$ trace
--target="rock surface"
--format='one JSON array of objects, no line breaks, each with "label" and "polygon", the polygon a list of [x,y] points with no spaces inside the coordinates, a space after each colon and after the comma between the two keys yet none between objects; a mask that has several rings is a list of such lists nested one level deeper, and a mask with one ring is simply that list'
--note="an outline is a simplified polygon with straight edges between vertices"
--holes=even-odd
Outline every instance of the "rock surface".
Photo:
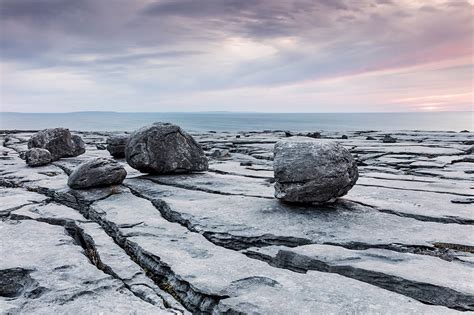
[{"label": "rock surface", "polygon": [[326,140],[308,140],[304,138],[294,137],[289,140],[281,141],[275,144],[274,155],[275,193],[275,197],[288,202],[320,204],[334,201],[339,197],[345,195],[352,187],[358,179],[358,172],[356,163],[350,152],[341,145],[337,143]]},{"label": "rock surface", "polygon": [[51,153],[48,150],[40,148],[32,148],[27,151],[26,150],[25,158],[26,164],[30,166],[42,166],[51,163],[52,159]]},{"label": "rock surface", "polygon": [[63,157],[70,157],[77,156],[85,152],[85,145],[81,137],[75,135],[73,136],[68,129],[62,128],[54,128],[52,129],[47,129],[40,131],[33,135],[31,137],[28,142],[28,148],[42,148],[47,150],[51,153],[51,157],[53,161],[57,160]]},{"label": "rock surface", "polygon": [[73,150],[71,156],[78,156],[84,153],[85,153],[85,144],[81,137],[77,135],[72,135],[71,137],[73,144]]},{"label": "rock surface", "polygon": [[204,171],[208,169],[208,161],[200,145],[195,141],[193,137],[175,125],[167,123],[156,123],[142,128],[134,132],[127,143],[125,153],[128,164],[141,172],[148,173],[164,174],[171,173],[181,173],[197,171]]},{"label": "rock surface", "polygon": [[107,149],[112,156],[116,158],[124,158],[125,156],[125,150],[126,144],[129,138],[129,135],[122,134],[120,135],[113,135],[107,138]]},{"label": "rock surface", "polygon": [[121,184],[126,177],[127,173],[123,166],[116,162],[116,161],[104,158],[95,158],[81,164],[69,175],[68,186],[75,189],[80,189]]},{"label": "rock surface", "polygon": [[325,132],[321,135],[341,144],[365,164],[359,166],[360,178],[348,194],[334,203],[321,206],[283,203],[274,198],[273,145],[286,136],[283,131],[249,132],[237,139],[234,133],[219,132],[192,134],[209,155],[214,148],[229,150],[227,159],[210,159],[209,172],[189,174],[144,175],[121,161],[128,174],[122,185],[75,190],[67,186],[68,176],[82,163],[95,158],[108,158],[110,154],[95,147],[115,133],[82,132],[87,149],[85,154],[60,160],[39,168],[29,168],[20,157],[26,151],[31,132],[0,133],[0,252],[4,254],[0,260],[0,309],[6,313],[98,313],[179,314],[200,313],[305,314],[317,313],[463,314],[473,311],[474,255],[474,214],[470,202],[473,198],[473,157],[468,142],[474,140],[474,133],[402,131],[390,133],[398,139],[397,144],[385,144],[380,141],[386,133],[376,131],[344,132],[349,139],[340,140],[342,132]]}]

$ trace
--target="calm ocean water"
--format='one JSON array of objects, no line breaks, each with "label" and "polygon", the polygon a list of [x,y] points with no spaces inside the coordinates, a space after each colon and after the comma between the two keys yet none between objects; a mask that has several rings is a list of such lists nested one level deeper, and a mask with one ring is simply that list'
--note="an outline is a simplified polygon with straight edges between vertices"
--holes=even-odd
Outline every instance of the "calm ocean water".
[{"label": "calm ocean water", "polygon": [[56,127],[66,127],[72,130],[95,131],[132,131],[142,126],[155,121],[170,122],[177,124],[189,131],[250,131],[273,130],[309,131],[323,130],[333,131],[352,130],[446,130],[459,131],[464,129],[473,130],[474,112],[447,112],[425,113],[233,113],[229,112],[191,113],[127,113],[103,112],[51,113],[0,113],[0,129],[40,129]]}]

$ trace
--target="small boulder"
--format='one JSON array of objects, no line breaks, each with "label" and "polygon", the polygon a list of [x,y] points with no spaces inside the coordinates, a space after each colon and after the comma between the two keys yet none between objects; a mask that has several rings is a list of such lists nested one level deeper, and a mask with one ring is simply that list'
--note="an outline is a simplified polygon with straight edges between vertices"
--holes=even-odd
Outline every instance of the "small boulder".
[{"label": "small boulder", "polygon": [[318,139],[321,138],[321,133],[319,132],[310,132],[306,134],[306,138],[307,137]]},{"label": "small boulder", "polygon": [[51,163],[52,159],[51,154],[48,150],[40,148],[32,148],[25,152],[25,160],[27,165],[32,167],[39,166],[47,165],[47,164]]},{"label": "small boulder", "polygon": [[115,185],[121,184],[126,177],[127,173],[121,164],[113,160],[105,158],[94,158],[96,159],[89,160],[78,165],[70,175],[68,181],[68,186],[74,189],[81,189],[95,187]]},{"label": "small boulder", "polygon": [[250,161],[242,161],[244,162],[240,162],[240,166],[251,166],[254,164]]},{"label": "small boulder", "polygon": [[348,139],[348,136],[347,135],[343,135],[342,134],[341,139]]},{"label": "small boulder", "polygon": [[377,139],[371,136],[367,136],[366,139],[367,140],[375,140]]},{"label": "small boulder", "polygon": [[184,131],[178,126],[168,123],[156,123],[144,127],[134,132],[130,137],[126,145],[125,156],[127,161],[130,166],[144,173],[164,174],[171,173],[183,173],[197,171],[206,171],[208,168],[208,161],[200,145],[195,141],[193,137]]},{"label": "small boulder", "polygon": [[274,149],[274,167],[275,189],[275,197],[284,201],[299,203],[322,204],[335,201],[339,197],[344,195],[351,189],[358,179],[358,173],[357,164],[350,152],[341,145],[336,142],[328,140],[319,140],[309,139],[305,137],[295,137],[290,139],[277,142]]},{"label": "small boulder", "polygon": [[52,129],[45,129],[34,134],[28,141],[28,148],[42,148],[48,150],[51,154],[52,161],[55,161],[63,157],[72,157],[77,156],[85,152],[85,145],[81,137],[76,135],[73,136],[67,128],[54,128]]},{"label": "small boulder", "polygon": [[106,146],[102,144],[96,144],[97,151],[98,150],[106,150]]},{"label": "small boulder", "polygon": [[26,152],[28,151],[21,151],[17,154],[19,154],[20,159],[25,160],[26,158]]},{"label": "small boulder", "polygon": [[229,151],[230,150],[225,149],[213,148],[210,152],[210,156],[216,159],[220,159],[225,158],[230,156]]},{"label": "small boulder", "polygon": [[107,149],[112,156],[116,158],[124,158],[125,156],[125,147],[127,142],[129,138],[129,135],[122,134],[120,135],[114,135],[109,137],[106,142],[107,144]]},{"label": "small boulder", "polygon": [[387,134],[383,137],[382,142],[385,143],[396,143],[397,141],[397,139],[388,134]]}]

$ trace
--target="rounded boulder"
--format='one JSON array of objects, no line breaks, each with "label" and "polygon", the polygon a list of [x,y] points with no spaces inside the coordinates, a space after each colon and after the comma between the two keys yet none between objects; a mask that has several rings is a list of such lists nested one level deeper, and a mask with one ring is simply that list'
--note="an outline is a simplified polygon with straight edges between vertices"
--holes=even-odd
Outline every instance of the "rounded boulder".
[{"label": "rounded boulder", "polygon": [[105,158],[95,158],[82,163],[76,167],[69,177],[68,182],[68,186],[75,189],[82,189],[96,187],[115,185],[121,184],[127,175],[126,171],[121,164],[113,160]]},{"label": "rounded boulder", "polygon": [[349,151],[336,142],[328,140],[316,139],[309,139],[305,137],[294,137],[287,140],[280,141],[275,144],[274,157],[275,197],[284,201],[298,203],[322,204],[333,202],[338,198],[346,194],[354,185],[358,178],[358,171],[356,162]]},{"label": "rounded boulder", "polygon": [[39,166],[47,165],[47,164],[51,163],[52,159],[51,154],[48,150],[40,148],[32,148],[25,152],[25,160],[27,165],[32,167]]},{"label": "rounded boulder", "polygon": [[55,161],[63,157],[72,157],[77,156],[85,152],[85,145],[81,137],[76,135],[73,136],[67,128],[54,128],[43,130],[36,133],[28,140],[28,148],[42,148],[48,150],[51,154],[52,161]]},{"label": "rounded boulder", "polygon": [[108,138],[106,142],[107,144],[107,149],[112,156],[116,158],[121,158],[125,157],[125,149],[127,141],[128,141],[129,135],[121,134],[123,135],[113,135]]},{"label": "rounded boulder", "polygon": [[200,145],[195,141],[193,137],[184,131],[178,126],[167,123],[154,123],[154,124],[144,127],[131,134],[125,149],[125,156],[127,161],[130,166],[144,173],[162,174],[177,173],[183,173],[201,171],[206,171],[208,168],[208,161]]}]

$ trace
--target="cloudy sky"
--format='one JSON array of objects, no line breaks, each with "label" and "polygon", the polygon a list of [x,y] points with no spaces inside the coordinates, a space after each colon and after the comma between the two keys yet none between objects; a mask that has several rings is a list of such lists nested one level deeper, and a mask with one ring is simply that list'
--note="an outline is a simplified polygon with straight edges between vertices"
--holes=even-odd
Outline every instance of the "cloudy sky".
[{"label": "cloudy sky", "polygon": [[25,112],[62,112],[88,110],[119,111],[226,111],[293,112],[332,112],[473,110],[473,10],[474,0],[163,0],[0,0],[1,96],[1,110]]}]

